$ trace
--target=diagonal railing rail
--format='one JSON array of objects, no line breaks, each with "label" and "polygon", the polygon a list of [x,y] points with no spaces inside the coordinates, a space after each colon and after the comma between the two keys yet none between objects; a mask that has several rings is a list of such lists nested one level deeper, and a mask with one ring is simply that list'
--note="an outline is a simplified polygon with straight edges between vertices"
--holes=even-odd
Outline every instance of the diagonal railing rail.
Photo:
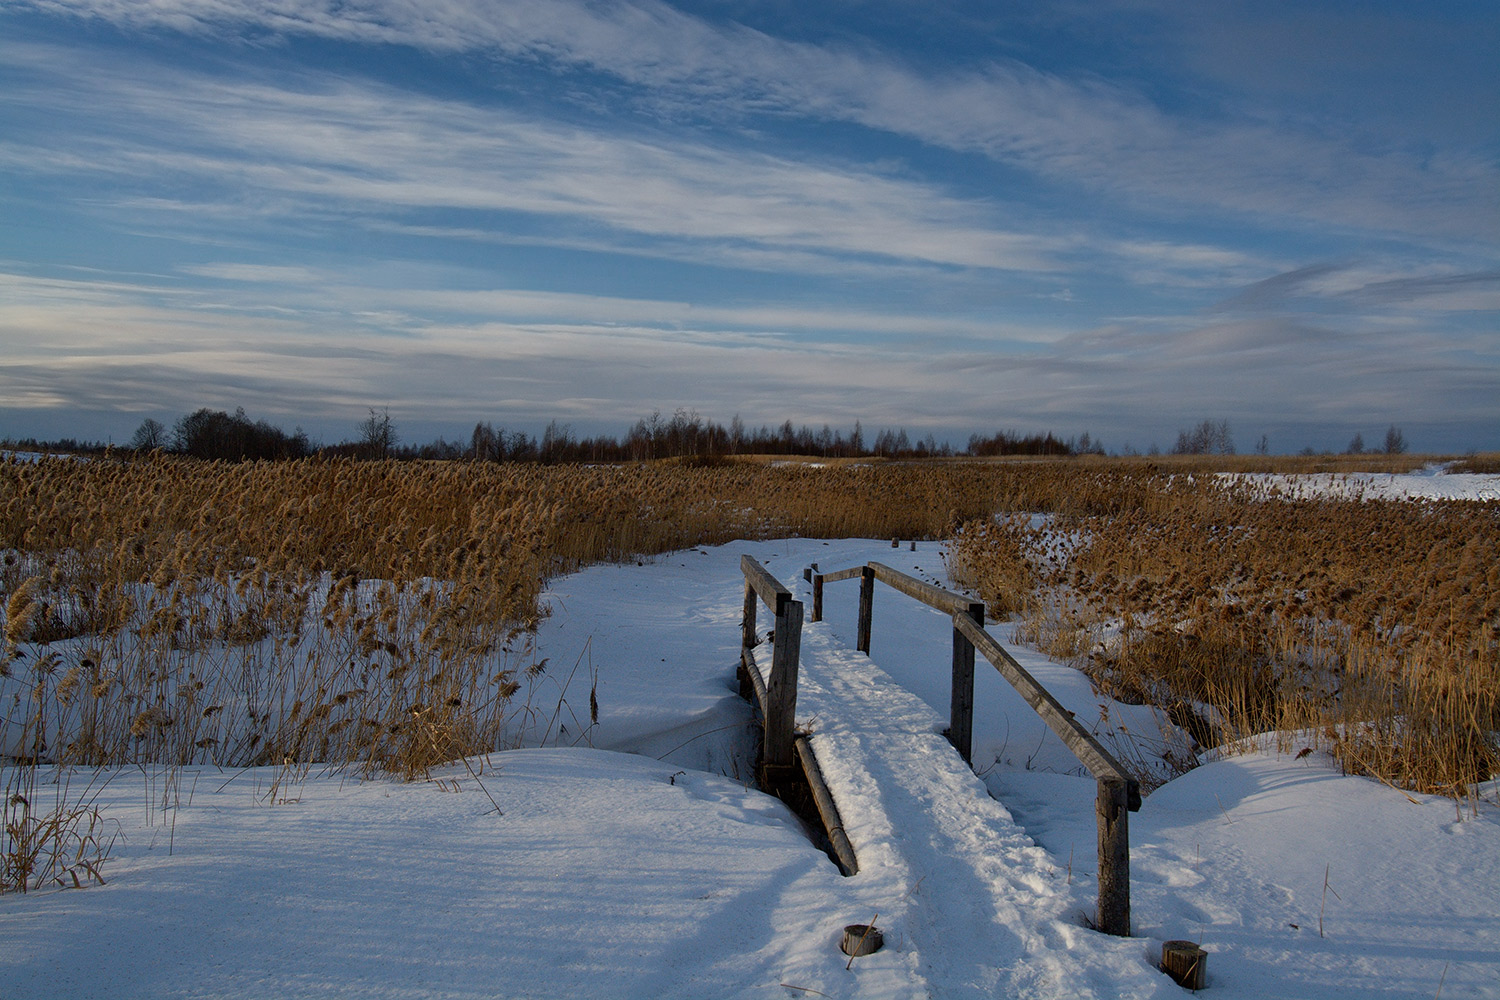
[{"label": "diagonal railing rail", "polygon": [[1130,927],[1128,813],[1141,807],[1140,785],[1107,749],[983,628],[984,605],[873,561],[861,566],[828,573],[805,571],[813,586],[813,622],[822,620],[824,584],[858,577],[861,581],[856,641],[857,649],[869,655],[873,618],[874,583],[878,580],[911,597],[950,615],[953,622],[953,678],[948,737],[965,761],[972,766],[973,698],[975,651],[981,652],[1093,775],[1097,783],[1096,808],[1099,865],[1097,927],[1107,933],[1128,936]]}]

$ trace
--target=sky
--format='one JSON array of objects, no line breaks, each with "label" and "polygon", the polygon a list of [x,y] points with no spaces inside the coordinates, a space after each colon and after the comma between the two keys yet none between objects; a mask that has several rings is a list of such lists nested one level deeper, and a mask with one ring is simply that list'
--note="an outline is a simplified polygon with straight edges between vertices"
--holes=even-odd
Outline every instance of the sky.
[{"label": "sky", "polygon": [[638,418],[683,407],[724,423],[900,427],[962,446],[972,432],[1087,433],[1111,450],[1165,448],[1202,419],[1228,420],[1240,450],[1343,449],[1357,432],[1374,445],[1396,424],[1414,451],[1500,450],[1500,5],[1477,2],[1058,0],[1052,3],[660,0],[5,0],[0,3],[0,435],[126,440],[145,417],[171,422],[198,407],[234,410],[331,442],[351,437],[371,408],[389,411],[403,440],[466,439],[477,420],[534,433],[553,419],[581,434],[621,434]]}]

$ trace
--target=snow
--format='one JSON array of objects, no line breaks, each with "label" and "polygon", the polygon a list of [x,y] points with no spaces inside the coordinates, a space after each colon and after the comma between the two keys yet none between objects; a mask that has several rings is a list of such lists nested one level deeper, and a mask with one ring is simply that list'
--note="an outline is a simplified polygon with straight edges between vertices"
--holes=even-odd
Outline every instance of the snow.
[{"label": "snow", "polygon": [[[1444,799],[1406,795],[1366,778],[1343,776],[1321,752],[1297,758],[1260,750],[1214,760],[1157,788],[1131,818],[1133,938],[1109,938],[1083,926],[1095,895],[1094,781],[982,660],[976,687],[975,776],[945,742],[949,660],[947,619],[886,587],[877,588],[871,657],[853,651],[857,584],[828,584],[824,623],[805,622],[797,717],[812,737],[862,865],[846,880],[781,803],[750,788],[751,716],[734,683],[743,588],[738,559],[749,552],[810,605],[804,565],[833,570],[877,560],[946,586],[939,546],[892,550],[889,541],[792,539],[677,552],[640,565],[595,567],[554,581],[537,649],[567,686],[563,745],[512,751],[452,765],[414,783],[312,772],[121,769],[106,773],[98,801],[119,834],[103,887],[0,896],[0,997],[238,997],[351,995],[381,997],[1175,997],[1183,992],[1153,967],[1163,939],[1190,938],[1207,949],[1211,997],[1435,997],[1500,997],[1500,815],[1493,783],[1475,813]],[[1152,709],[1101,702],[1079,673],[1012,642],[1005,624],[988,627],[1070,709],[1118,747],[1151,754],[1176,734]],[[843,925],[874,920],[886,935],[883,951],[851,961],[836,948]],[[599,702],[599,724],[587,727],[590,687]]]},{"label": "snow", "polygon": [[1435,463],[1409,474],[1371,473],[1264,474],[1220,474],[1225,478],[1251,483],[1269,493],[1294,498],[1313,498],[1407,500],[1456,500],[1489,501],[1500,499],[1500,476],[1489,474],[1453,473],[1448,471],[1449,463]]}]

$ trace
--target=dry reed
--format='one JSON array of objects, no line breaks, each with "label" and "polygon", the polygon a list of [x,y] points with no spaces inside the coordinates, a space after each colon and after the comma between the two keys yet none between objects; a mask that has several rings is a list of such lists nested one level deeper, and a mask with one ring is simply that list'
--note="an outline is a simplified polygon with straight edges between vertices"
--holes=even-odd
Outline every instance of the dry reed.
[{"label": "dry reed", "polygon": [[[1396,470],[1420,464],[1416,457],[1220,458],[815,464],[678,462],[593,468],[435,462],[205,463],[157,455],[143,460],[0,462],[0,593],[5,611],[0,686],[6,708],[0,753],[23,762],[304,767],[313,762],[419,777],[432,765],[525,740],[554,739],[567,687],[531,649],[545,580],[578,567],[749,537],[956,538],[948,553],[954,576],[976,587],[994,611],[1016,614],[1031,637],[1080,660],[1104,688],[1212,716],[1221,736],[1297,727],[1322,732],[1347,764],[1417,788],[1454,789],[1495,767],[1497,610],[1496,507],[1484,504],[1370,504],[1266,498],[1225,487],[1208,472]],[[7,841],[22,854],[46,819],[32,814]]]},{"label": "dry reed", "polygon": [[960,578],[1019,613],[1026,636],[1079,663],[1103,690],[1126,701],[1148,701],[1168,708],[1204,742],[1232,741],[1267,731],[1304,733],[1327,743],[1345,766],[1415,790],[1459,795],[1500,768],[1500,562],[1500,507],[1485,502],[1295,499],[1240,482],[1151,468],[1108,468],[1079,478],[1078,491],[1092,498],[1084,510],[1054,517],[1043,525],[1017,519],[986,519],[965,524],[950,548],[950,564]]}]

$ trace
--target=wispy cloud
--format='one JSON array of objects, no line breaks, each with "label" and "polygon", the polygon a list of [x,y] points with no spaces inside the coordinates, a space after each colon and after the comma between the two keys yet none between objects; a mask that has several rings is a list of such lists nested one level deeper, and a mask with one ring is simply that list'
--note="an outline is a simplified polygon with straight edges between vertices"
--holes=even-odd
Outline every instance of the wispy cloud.
[{"label": "wispy cloud", "polygon": [[[667,139],[651,139],[528,119],[505,110],[317,77],[303,81],[307,89],[179,76],[171,72],[148,76],[101,67],[68,83],[74,114],[87,118],[102,110],[117,121],[66,148],[67,138],[49,132],[32,140],[0,140],[0,153],[14,169],[101,173],[205,190],[250,214],[360,214],[443,209],[490,213],[517,213],[571,221],[599,241],[608,233],[692,241],[743,265],[760,252],[779,262],[785,253],[852,257],[964,268],[1055,271],[1061,241],[1003,229],[992,206],[951,196],[930,184],[858,170]],[[129,118],[134,127],[118,128],[118,115]],[[171,147],[157,141],[164,134],[175,137]],[[47,63],[67,60],[55,52]]]},{"label": "wispy cloud", "polygon": [[1481,150],[1449,147],[1436,156],[1424,151],[1364,148],[1356,136],[1341,136],[1328,122],[1264,121],[1226,108],[1190,119],[1167,113],[1139,92],[1089,76],[1063,77],[1006,58],[943,73],[924,72],[872,47],[795,42],[732,23],[712,23],[653,0],[599,6],[568,0],[523,0],[502,5],[404,0],[164,0],[145,5],[118,0],[33,0],[35,8],[103,19],[130,27],[231,35],[251,30],[445,51],[484,51],[597,71],[640,90],[641,98],[698,115],[767,112],[855,123],[949,149],[973,151],[1045,176],[1163,204],[1186,204],[1332,223],[1355,231],[1389,231],[1420,239],[1490,240],[1500,226],[1500,168]]},{"label": "wispy cloud", "polygon": [[478,418],[518,424],[554,416],[613,433],[654,407],[692,406],[720,420],[737,411],[753,423],[782,421],[883,424],[964,436],[967,428],[1090,429],[1116,447],[1128,442],[1142,448],[1207,415],[1229,418],[1243,434],[1281,428],[1278,446],[1336,445],[1347,427],[1484,422],[1500,392],[1500,347],[1478,345],[1481,359],[1410,323],[1374,329],[1273,316],[1212,320],[1191,316],[1145,318],[1028,342],[1020,330],[997,354],[994,342],[921,333],[854,345],[835,334],[794,337],[760,328],[856,325],[868,318],[698,310],[676,303],[501,292],[481,293],[460,308],[508,316],[507,320],[435,320],[425,316],[441,294],[396,290],[378,302],[406,309],[408,324],[399,338],[363,329],[353,315],[296,313],[280,318],[251,317],[214,307],[202,290],[166,299],[157,286],[0,276],[0,342],[8,345],[0,371],[2,405],[186,412],[201,405],[248,408],[278,420],[350,427],[369,405],[388,406],[396,416],[460,428]]},{"label": "wispy cloud", "polygon": [[[1223,89],[1253,66],[1190,77],[1180,51],[1140,59],[1173,62],[1172,73],[1105,75],[1070,55],[1023,61],[968,48],[949,60],[889,33],[754,28],[729,20],[725,6],[571,0],[20,0],[5,5],[0,42],[0,197],[0,412],[25,407],[87,411],[242,405],[288,421],[355,418],[373,403],[410,419],[519,421],[556,415],[612,430],[653,407],[696,406],[708,415],[966,429],[1131,430],[1138,446],[1207,415],[1288,428],[1422,419],[1451,427],[1496,426],[1500,203],[1493,135],[1438,128],[1422,139],[1266,97],[1282,84],[1266,79],[1252,95]],[[1205,21],[1164,3],[1112,6],[1147,12],[1169,46],[1201,44]],[[1094,5],[1056,5],[1035,16],[1092,18]],[[107,22],[112,30],[64,33],[74,17]],[[1261,16],[1244,4],[1232,10],[1236,30]]]},{"label": "wispy cloud", "polygon": [[1397,264],[1345,263],[1323,262],[1279,273],[1252,283],[1216,305],[1218,311],[1289,309],[1310,303],[1337,304],[1351,309],[1399,306],[1427,312],[1487,312],[1500,310],[1500,270],[1464,271],[1449,265],[1426,264],[1416,273]]}]

